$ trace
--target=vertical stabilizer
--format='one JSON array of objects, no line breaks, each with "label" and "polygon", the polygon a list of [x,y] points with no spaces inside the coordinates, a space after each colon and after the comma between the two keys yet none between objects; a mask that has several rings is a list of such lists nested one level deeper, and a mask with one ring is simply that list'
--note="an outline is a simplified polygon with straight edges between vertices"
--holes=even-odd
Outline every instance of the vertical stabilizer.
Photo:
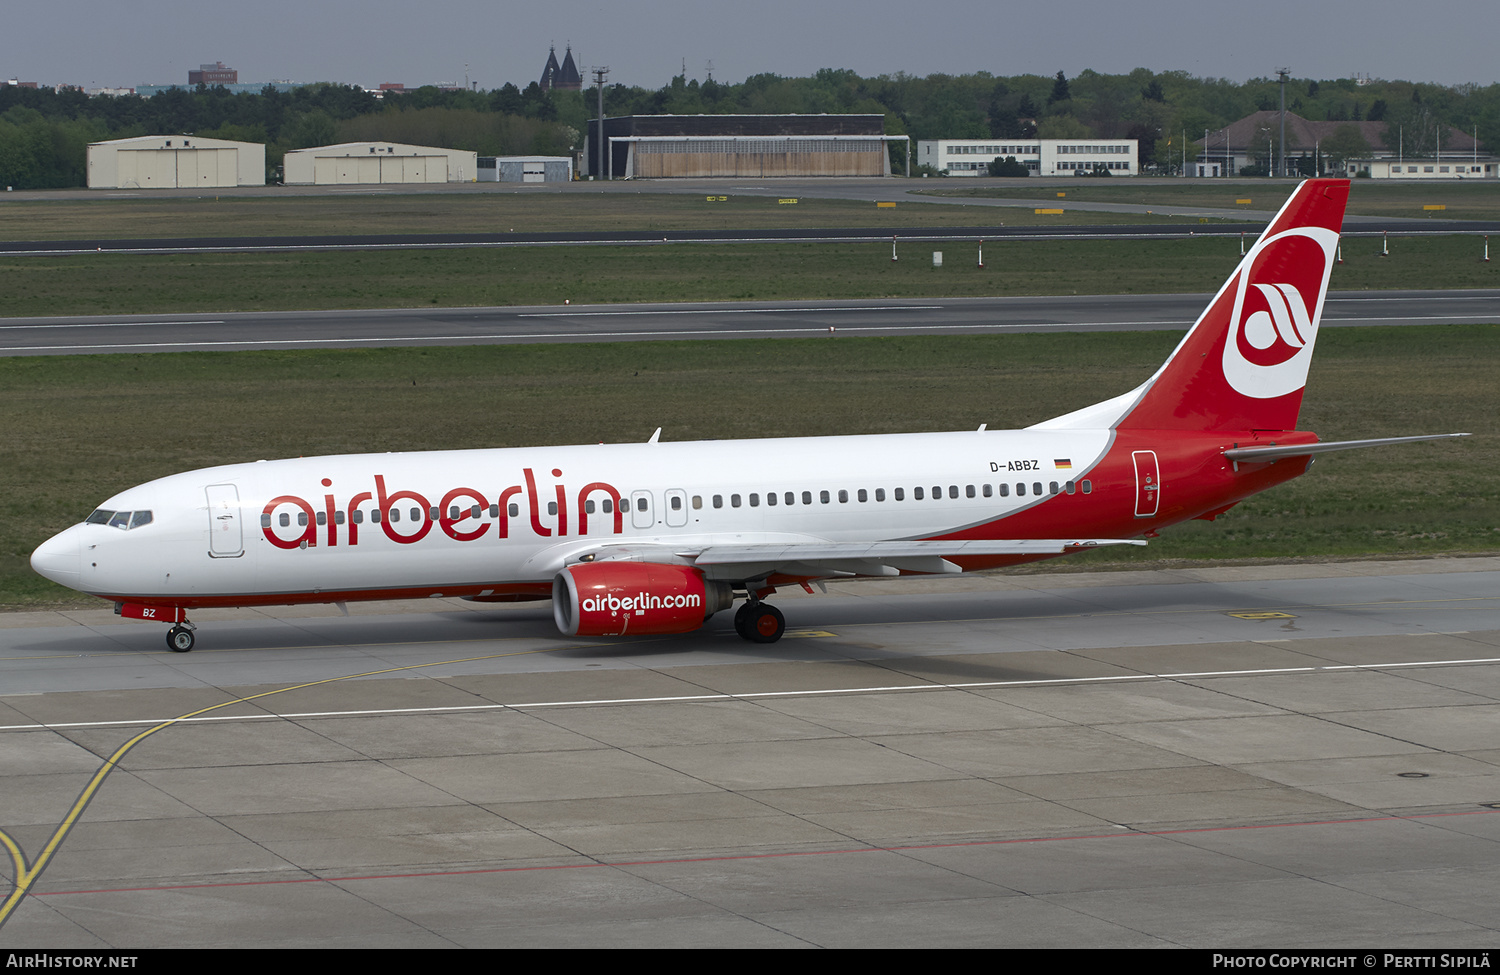
[{"label": "vertical stabilizer", "polygon": [[1119,415],[1118,429],[1192,430],[1289,430],[1295,427],[1336,253],[1349,187],[1348,180],[1314,179],[1299,186],[1158,373],[1131,396],[1136,400]]}]

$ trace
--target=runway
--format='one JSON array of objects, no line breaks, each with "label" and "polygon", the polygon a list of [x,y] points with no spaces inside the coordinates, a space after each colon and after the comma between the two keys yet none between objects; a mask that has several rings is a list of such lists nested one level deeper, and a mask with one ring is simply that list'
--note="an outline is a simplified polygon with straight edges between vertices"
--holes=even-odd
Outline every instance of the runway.
[{"label": "runway", "polygon": [[[1011,576],[831,585],[829,596],[778,595],[791,632],[770,648],[742,643],[718,617],[702,633],[622,642],[559,640],[545,603],[495,609],[446,600],[353,607],[200,613],[198,651],[167,654],[160,626],[119,620],[106,610],[9,615],[0,624],[0,836],[30,872],[54,837],[57,851],[0,928],[0,945],[82,948],[178,946],[916,946],[1487,947],[1495,944],[1494,883],[1500,852],[1500,557]],[[110,755],[119,767],[101,782],[92,779]]]},{"label": "runway", "polygon": [[[1206,306],[1209,294],[1171,295],[1052,296],[831,301],[745,302],[242,313],[211,315],[108,316],[0,319],[0,356],[219,350],[481,345],[550,342],[604,342],[730,338],[779,338],[839,335],[994,334],[1010,332],[1187,329]],[[1500,289],[1459,291],[1331,292],[1321,322],[1326,327],[1500,322]]]}]

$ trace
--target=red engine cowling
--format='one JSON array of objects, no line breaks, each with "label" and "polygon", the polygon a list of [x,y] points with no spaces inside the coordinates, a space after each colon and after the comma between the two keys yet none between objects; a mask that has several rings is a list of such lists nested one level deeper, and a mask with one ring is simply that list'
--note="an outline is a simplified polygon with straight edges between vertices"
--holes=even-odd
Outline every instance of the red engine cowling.
[{"label": "red engine cowling", "polygon": [[553,586],[554,618],[559,629],[565,636],[616,636],[631,633],[656,634],[689,632],[700,628],[712,614],[733,604],[732,589],[725,583],[706,581],[698,569],[683,565],[628,561],[604,561],[571,565],[557,574]]}]

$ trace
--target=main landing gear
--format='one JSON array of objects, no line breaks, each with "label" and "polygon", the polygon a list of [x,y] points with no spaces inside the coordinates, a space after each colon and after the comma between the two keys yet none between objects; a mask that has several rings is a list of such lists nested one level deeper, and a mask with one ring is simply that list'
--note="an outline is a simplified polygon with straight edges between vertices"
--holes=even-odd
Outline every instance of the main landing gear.
[{"label": "main landing gear", "polygon": [[184,653],[189,652],[194,648],[195,642],[194,626],[185,620],[170,629],[166,637],[166,644],[171,652]]},{"label": "main landing gear", "polygon": [[785,631],[785,622],[783,614],[773,606],[760,601],[752,595],[750,599],[736,611],[734,619],[735,630],[741,638],[752,642],[768,644],[778,641]]}]

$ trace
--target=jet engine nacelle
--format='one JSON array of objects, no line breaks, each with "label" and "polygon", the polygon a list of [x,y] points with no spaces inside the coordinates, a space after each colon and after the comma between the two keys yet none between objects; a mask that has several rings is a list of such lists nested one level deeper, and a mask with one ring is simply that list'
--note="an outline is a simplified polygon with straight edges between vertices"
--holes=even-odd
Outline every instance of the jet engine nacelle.
[{"label": "jet engine nacelle", "polygon": [[619,560],[575,564],[562,569],[553,581],[553,614],[559,630],[566,636],[617,636],[632,633],[655,634],[690,632],[701,627],[712,614],[733,604],[732,590],[726,583],[705,581],[700,570],[684,565]]}]

